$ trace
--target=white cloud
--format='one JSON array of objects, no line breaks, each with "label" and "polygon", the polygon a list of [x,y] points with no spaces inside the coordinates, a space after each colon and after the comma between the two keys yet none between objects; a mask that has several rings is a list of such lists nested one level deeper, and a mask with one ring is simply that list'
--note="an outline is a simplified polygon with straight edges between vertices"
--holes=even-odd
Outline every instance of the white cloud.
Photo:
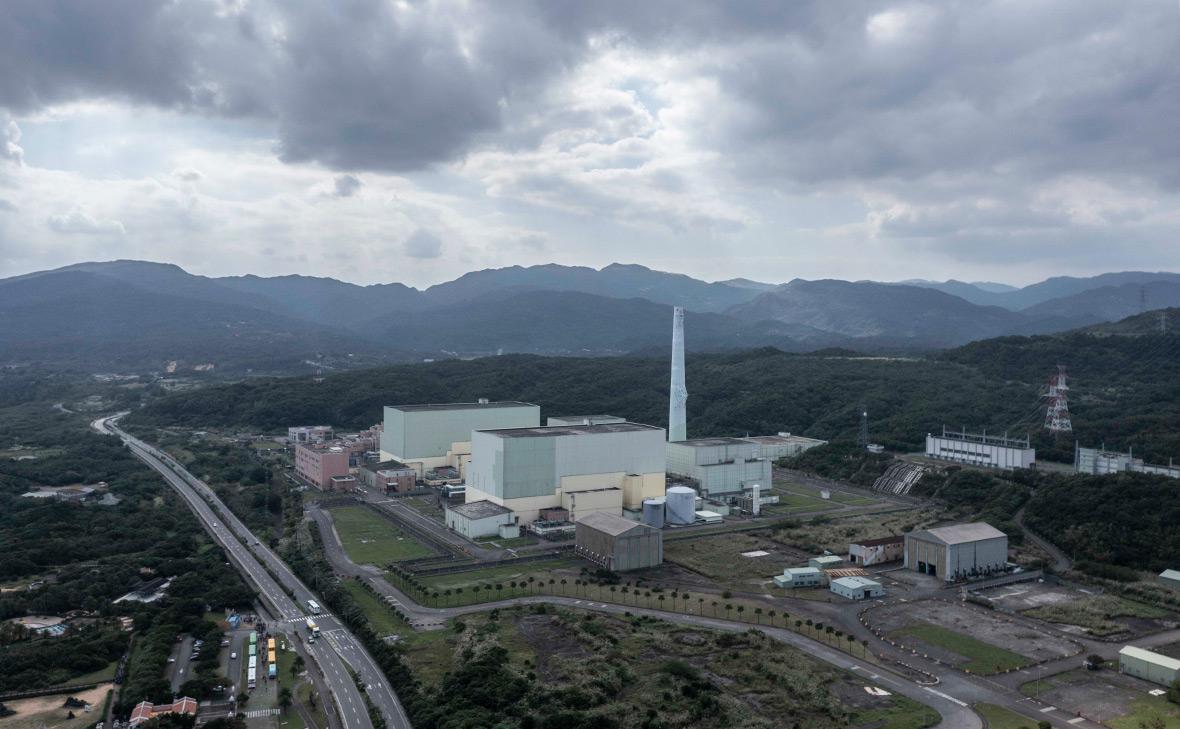
[{"label": "white cloud", "polygon": [[117,220],[96,218],[80,208],[74,208],[68,212],[50,216],[46,221],[49,228],[59,233],[70,234],[109,235],[124,235],[126,231],[122,223]]},{"label": "white cloud", "polygon": [[413,259],[435,259],[441,257],[443,248],[442,241],[435,235],[424,229],[418,229],[405,240],[402,245],[406,255]]}]

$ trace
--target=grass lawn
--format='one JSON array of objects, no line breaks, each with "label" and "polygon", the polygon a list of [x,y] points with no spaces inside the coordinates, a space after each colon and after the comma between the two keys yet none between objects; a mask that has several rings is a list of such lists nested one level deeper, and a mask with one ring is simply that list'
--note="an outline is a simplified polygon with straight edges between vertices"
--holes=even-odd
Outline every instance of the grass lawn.
[{"label": "grass lawn", "polygon": [[1135,701],[1131,706],[1131,714],[1111,720],[1107,724],[1114,729],[1139,729],[1145,726],[1152,726],[1148,722],[1157,718],[1162,719],[1164,729],[1180,729],[1180,706],[1167,702],[1164,697],[1148,697]]},{"label": "grass lawn", "polygon": [[[894,696],[892,707],[865,710],[853,712],[851,717],[852,727],[871,727],[875,729],[917,729],[933,726],[938,723],[941,717],[936,711],[915,701],[899,696]],[[990,729],[995,725],[988,725]]]},{"label": "grass lawn", "polygon": [[779,495],[779,503],[765,506],[765,510],[775,514],[788,514],[828,510],[839,508],[839,504],[832,501],[802,494],[780,491],[775,492]]},{"label": "grass lawn", "polygon": [[1006,708],[991,704],[981,703],[973,707],[979,715],[985,719],[988,729],[1020,729],[1035,726],[1035,720],[1029,719]]},{"label": "grass lawn", "polygon": [[506,585],[504,594],[507,594],[507,583],[522,578],[527,579],[531,575],[540,580],[543,573],[548,579],[550,571],[582,565],[582,561],[572,558],[558,558],[551,560],[543,560],[523,563],[518,565],[511,565],[425,577],[422,581],[434,589],[440,590],[460,588],[467,590],[477,585],[481,586],[498,583]]},{"label": "grass lawn", "polygon": [[976,639],[930,623],[922,623],[893,631],[890,635],[895,638],[913,637],[932,645],[952,652],[970,660],[958,667],[983,675],[989,675],[1009,669],[1020,668],[1030,663],[1031,659],[1021,655]]},{"label": "grass lawn", "polygon": [[389,563],[430,556],[433,552],[409,535],[399,530],[390,522],[362,505],[332,509],[330,513],[346,553],[353,562],[360,564],[384,565]]},{"label": "grass lawn", "polygon": [[[849,492],[845,492],[834,489],[828,489],[830,494],[830,501],[840,504],[858,506],[880,503],[880,499]],[[819,498],[821,488],[789,482],[775,484],[775,492],[781,495],[786,492]]]},{"label": "grass lawn", "polygon": [[1020,687],[1020,692],[1026,697],[1038,697],[1055,688],[1085,679],[1088,672],[1083,669],[1075,669],[1024,683]]},{"label": "grass lawn", "polygon": [[370,592],[356,580],[352,579],[342,580],[341,585],[350,593],[361,609],[372,627],[379,635],[404,634],[409,630],[409,626],[398,618],[382,601]]}]

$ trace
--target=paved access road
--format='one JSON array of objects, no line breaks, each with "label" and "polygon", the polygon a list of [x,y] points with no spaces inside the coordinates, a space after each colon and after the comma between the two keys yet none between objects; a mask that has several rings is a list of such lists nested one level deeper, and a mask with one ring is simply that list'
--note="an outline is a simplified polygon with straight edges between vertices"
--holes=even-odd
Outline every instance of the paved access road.
[{"label": "paved access road", "polygon": [[[135,456],[160,473],[185,501],[206,529],[225,550],[231,561],[255,588],[275,619],[269,627],[272,631],[285,633],[296,639],[305,623],[307,600],[319,600],[267,546],[262,544],[229,510],[206,484],[190,474],[171,457],[116,427],[120,414],[94,420],[92,425],[97,431],[119,436]],[[352,634],[331,615],[319,614],[315,620],[326,638],[306,647],[309,656],[319,668],[329,688],[339,713],[343,729],[373,729],[364,700],[348,671],[350,665],[367,688],[366,692],[391,729],[411,729],[411,725],[398,699],[381,670]]]}]

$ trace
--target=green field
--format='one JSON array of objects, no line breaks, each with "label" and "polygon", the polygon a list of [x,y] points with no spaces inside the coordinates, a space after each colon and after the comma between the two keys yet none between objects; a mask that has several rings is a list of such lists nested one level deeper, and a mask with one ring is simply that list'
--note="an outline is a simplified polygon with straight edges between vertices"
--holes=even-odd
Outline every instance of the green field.
[{"label": "green field", "polygon": [[988,729],[1025,729],[1035,726],[1035,721],[1000,706],[984,703],[980,703],[973,707],[979,715],[985,719]]},{"label": "green field", "polygon": [[936,625],[927,622],[893,631],[889,636],[896,638],[914,637],[931,645],[950,651],[969,660],[959,668],[983,675],[989,675],[1009,669],[1019,668],[1031,663],[1031,659],[1024,656]]},{"label": "green field", "polygon": [[841,504],[807,495],[780,490],[774,490],[779,497],[779,503],[765,506],[764,510],[776,514],[790,514],[831,510],[839,508]]},{"label": "green field", "polygon": [[56,685],[62,686],[69,685],[84,685],[92,683],[112,681],[117,671],[118,661],[113,661],[103,668],[91,673],[75,677]]},{"label": "green field", "polygon": [[401,620],[377,597],[355,579],[342,580],[341,585],[348,591],[364,613],[371,626],[378,634],[383,636],[396,633],[403,634],[409,630],[409,626]]},{"label": "green field", "polygon": [[[856,506],[870,505],[880,503],[880,499],[834,489],[829,489],[830,501],[838,504]],[[813,497],[819,499],[821,488],[799,484],[793,482],[777,483],[774,490],[778,493],[787,492]]]},{"label": "green field", "polygon": [[[440,590],[460,588],[467,590],[475,586],[482,586],[498,583],[504,584],[533,576],[539,580],[543,574],[548,578],[553,570],[568,568],[585,564],[573,558],[557,558],[550,560],[543,560],[515,565],[511,565],[425,577],[422,581],[433,589]],[[508,591],[506,586],[505,597]]]},{"label": "green field", "polygon": [[1162,697],[1150,697],[1135,701],[1131,706],[1131,713],[1106,722],[1113,729],[1140,729],[1144,727],[1158,726],[1149,722],[1157,718],[1163,720],[1162,729],[1180,729],[1180,706],[1168,702]]},{"label": "green field", "polygon": [[380,565],[433,555],[433,552],[409,535],[403,532],[391,523],[366,507],[357,505],[339,508],[330,511],[338,535],[349,558],[355,563]]}]

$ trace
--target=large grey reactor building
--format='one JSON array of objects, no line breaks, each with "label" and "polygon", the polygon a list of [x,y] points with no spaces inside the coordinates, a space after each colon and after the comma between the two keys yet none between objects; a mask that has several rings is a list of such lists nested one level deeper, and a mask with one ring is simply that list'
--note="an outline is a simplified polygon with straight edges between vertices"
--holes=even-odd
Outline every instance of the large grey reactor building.
[{"label": "large grey reactor building", "polygon": [[421,479],[429,469],[446,466],[456,468],[464,477],[471,452],[472,431],[494,428],[534,427],[540,425],[540,407],[534,404],[514,401],[490,401],[482,399],[474,403],[450,403],[386,406],[384,410],[383,429],[380,448],[382,461],[395,460],[414,468]]}]

